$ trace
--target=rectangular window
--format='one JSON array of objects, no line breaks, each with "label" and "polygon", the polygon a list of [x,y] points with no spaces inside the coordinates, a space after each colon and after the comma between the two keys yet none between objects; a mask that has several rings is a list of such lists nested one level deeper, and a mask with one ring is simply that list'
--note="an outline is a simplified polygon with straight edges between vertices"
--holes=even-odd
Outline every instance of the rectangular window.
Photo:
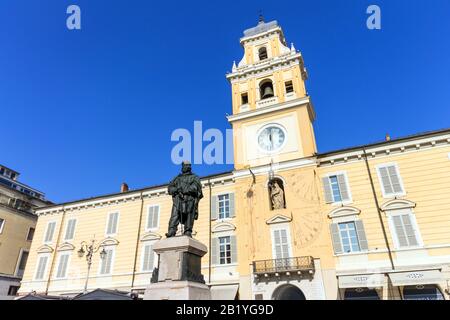
[{"label": "rectangular window", "polygon": [[230,198],[229,194],[225,194],[223,195],[219,195],[218,198],[219,215],[219,219],[231,218],[230,217]]},{"label": "rectangular window", "polygon": [[140,271],[146,272],[151,271],[149,272],[153,271],[154,260],[154,256],[153,245],[151,244],[147,244],[143,246],[142,261],[142,270]]},{"label": "rectangular window", "polygon": [[221,265],[226,264],[230,264],[231,262],[231,238],[230,236],[226,236],[224,237],[219,237],[219,262]]},{"label": "rectangular window", "polygon": [[334,202],[338,202],[342,201],[341,193],[338,181],[337,176],[331,176],[329,177],[333,200]]},{"label": "rectangular window", "polygon": [[107,236],[117,234],[118,225],[119,213],[120,212],[113,212],[108,215],[108,217],[106,233]]},{"label": "rectangular window", "polygon": [[47,225],[46,233],[45,234],[44,241],[45,243],[49,243],[53,241],[53,238],[56,226],[56,222],[49,222]]},{"label": "rectangular window", "polygon": [[32,241],[34,236],[35,230],[35,228],[30,227],[27,234],[27,241]]},{"label": "rectangular window", "polygon": [[36,271],[35,276],[35,280],[43,280],[46,270],[49,257],[47,255],[45,256],[41,256],[38,258],[38,262]]},{"label": "rectangular window", "polygon": [[401,179],[397,165],[393,164],[386,165],[381,165],[377,167],[378,175],[380,183],[381,183],[383,196],[387,197],[399,195],[403,195],[404,191]]},{"label": "rectangular window", "polygon": [[64,253],[59,256],[59,258],[57,270],[56,278],[62,279],[60,278],[66,278],[67,274],[68,265],[69,261],[70,253]]},{"label": "rectangular window", "polygon": [[248,94],[246,93],[242,93],[241,96],[241,105],[249,104],[248,103]]},{"label": "rectangular window", "polygon": [[290,257],[290,245],[288,240],[287,231],[286,229],[276,229],[278,230],[273,230],[273,248],[275,259],[285,259]]},{"label": "rectangular window", "polygon": [[73,240],[74,236],[75,229],[76,223],[76,219],[69,219],[67,222],[66,229],[65,233],[64,240],[69,241],[69,240]]},{"label": "rectangular window", "polygon": [[27,251],[22,251],[21,254],[19,262],[17,271],[17,275],[18,277],[22,277],[24,272],[29,254],[29,252]]},{"label": "rectangular window", "polygon": [[349,201],[351,200],[346,174],[344,173],[337,174],[332,174],[328,176],[322,178],[324,190],[325,200],[326,203],[331,203]]},{"label": "rectangular window", "polygon": [[419,244],[418,234],[416,228],[413,215],[409,213],[404,214],[400,214],[392,215],[391,217],[396,236],[397,243],[398,247],[402,248],[403,247],[418,246]]},{"label": "rectangular window", "polygon": [[286,82],[285,83],[285,87],[286,93],[290,93],[294,91],[293,86],[293,85],[292,81],[288,81]]},{"label": "rectangular window", "polygon": [[8,292],[8,296],[16,296],[19,288],[19,286],[9,286]]},{"label": "rectangular window", "polygon": [[153,205],[148,207],[148,212],[147,216],[146,229],[147,231],[156,229],[158,228],[159,220],[159,205]]},{"label": "rectangular window", "polygon": [[100,272],[98,272],[102,275],[107,275],[112,273],[112,265],[114,257],[114,249],[112,248],[108,248],[104,247],[106,254],[104,258],[102,260],[101,258],[100,268]]},{"label": "rectangular window", "polygon": [[339,223],[339,228],[340,236],[342,243],[343,252],[347,253],[352,252],[357,252],[361,251],[361,250],[358,239],[358,235],[356,229],[355,223],[353,222],[347,222],[343,223]]}]

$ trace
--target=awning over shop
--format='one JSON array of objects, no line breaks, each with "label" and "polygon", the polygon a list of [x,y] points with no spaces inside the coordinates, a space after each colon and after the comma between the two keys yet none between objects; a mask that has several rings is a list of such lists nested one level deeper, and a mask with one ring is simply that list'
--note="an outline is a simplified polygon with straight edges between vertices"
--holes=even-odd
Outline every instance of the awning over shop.
[{"label": "awning over shop", "polygon": [[338,277],[339,283],[339,288],[374,288],[383,287],[384,281],[384,274],[360,274],[356,275],[352,275],[340,276]]},{"label": "awning over shop", "polygon": [[442,273],[438,270],[424,270],[420,271],[416,271],[400,272],[389,273],[389,276],[394,286],[421,285],[432,284],[437,284],[443,281]]},{"label": "awning over shop", "polygon": [[211,286],[210,293],[211,291],[211,299],[214,300],[234,300],[236,296],[239,285],[237,284],[232,284],[230,285],[217,285]]}]

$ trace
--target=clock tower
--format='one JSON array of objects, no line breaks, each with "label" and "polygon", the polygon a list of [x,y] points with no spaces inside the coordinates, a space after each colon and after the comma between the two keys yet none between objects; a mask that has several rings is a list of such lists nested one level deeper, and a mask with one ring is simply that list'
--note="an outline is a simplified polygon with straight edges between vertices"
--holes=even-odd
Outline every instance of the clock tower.
[{"label": "clock tower", "polygon": [[236,171],[245,168],[289,161],[314,155],[317,151],[312,123],[316,117],[310,98],[306,93],[305,84],[307,74],[301,53],[295,49],[293,44],[289,47],[286,42],[283,32],[277,21],[264,22],[261,16],[258,25],[244,31],[244,36],[239,40],[244,50],[244,56],[238,64],[233,63],[232,72],[226,75],[232,86],[232,115],[228,116],[228,121],[232,124],[233,130],[234,154],[234,162]]}]

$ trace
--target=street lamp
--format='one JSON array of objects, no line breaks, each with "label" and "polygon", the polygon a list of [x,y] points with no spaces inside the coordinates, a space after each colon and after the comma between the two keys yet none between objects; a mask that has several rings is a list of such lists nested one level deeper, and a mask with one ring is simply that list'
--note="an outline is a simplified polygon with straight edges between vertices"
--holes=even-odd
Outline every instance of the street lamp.
[{"label": "street lamp", "polygon": [[107,253],[104,248],[104,246],[99,244],[95,244],[95,240],[91,240],[91,243],[89,244],[84,241],[82,241],[80,245],[80,249],[77,251],[79,258],[82,258],[86,253],[86,260],[88,265],[87,274],[86,280],[84,288],[84,293],[87,293],[87,289],[90,270],[92,263],[92,258],[94,253],[98,252],[100,248],[102,249],[99,254],[101,259],[105,259]]}]

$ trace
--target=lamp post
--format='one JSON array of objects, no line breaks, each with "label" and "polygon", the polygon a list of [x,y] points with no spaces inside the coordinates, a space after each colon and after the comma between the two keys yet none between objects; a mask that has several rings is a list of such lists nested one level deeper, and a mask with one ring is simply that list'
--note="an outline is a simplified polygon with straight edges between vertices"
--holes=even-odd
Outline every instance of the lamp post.
[{"label": "lamp post", "polygon": [[90,270],[92,263],[92,258],[94,253],[98,252],[100,248],[102,249],[99,254],[101,259],[103,260],[106,256],[106,252],[103,246],[98,244],[95,244],[95,240],[91,240],[91,243],[89,244],[84,241],[82,241],[80,245],[80,249],[78,250],[78,254],[79,258],[82,258],[86,253],[86,260],[88,265],[87,274],[87,275],[84,288],[84,293],[87,293],[87,289]]}]

